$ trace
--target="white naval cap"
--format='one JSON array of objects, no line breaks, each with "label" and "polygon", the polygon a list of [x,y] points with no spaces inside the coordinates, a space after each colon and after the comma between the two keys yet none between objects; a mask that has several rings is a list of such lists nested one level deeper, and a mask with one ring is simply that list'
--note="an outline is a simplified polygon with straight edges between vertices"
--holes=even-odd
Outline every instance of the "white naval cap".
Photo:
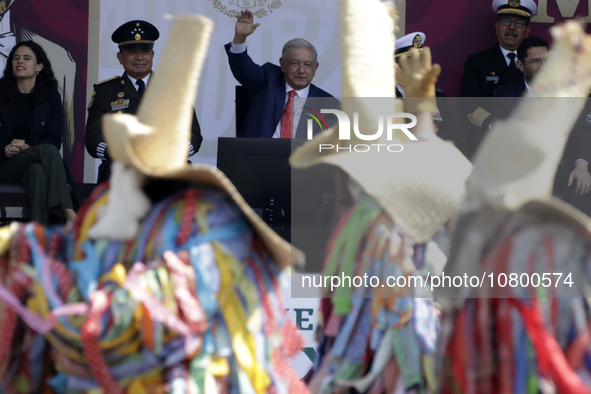
[{"label": "white naval cap", "polygon": [[413,48],[413,47],[419,49],[421,52],[426,39],[426,35],[421,32],[415,32],[406,35],[400,38],[395,41],[395,57],[397,57]]},{"label": "white naval cap", "polygon": [[499,15],[514,15],[521,16],[527,18],[531,18],[537,14],[537,7],[536,3],[532,0],[493,0],[492,5],[493,11]]}]

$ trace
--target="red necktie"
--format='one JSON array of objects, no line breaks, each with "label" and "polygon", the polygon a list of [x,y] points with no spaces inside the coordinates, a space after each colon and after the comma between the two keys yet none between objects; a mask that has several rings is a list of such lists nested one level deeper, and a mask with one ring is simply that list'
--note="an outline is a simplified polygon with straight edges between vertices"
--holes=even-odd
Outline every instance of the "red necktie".
[{"label": "red necktie", "polygon": [[294,103],[294,97],[296,94],[296,90],[290,90],[289,93],[289,98],[286,105],[282,115],[281,122],[280,138],[292,138],[293,123]]}]

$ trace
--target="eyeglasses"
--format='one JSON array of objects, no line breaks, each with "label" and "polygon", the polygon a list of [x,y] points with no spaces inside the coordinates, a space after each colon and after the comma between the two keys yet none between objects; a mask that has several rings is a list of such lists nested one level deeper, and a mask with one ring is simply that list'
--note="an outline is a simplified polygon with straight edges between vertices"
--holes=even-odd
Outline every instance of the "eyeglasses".
[{"label": "eyeglasses", "polygon": [[513,23],[515,26],[515,28],[519,29],[524,28],[527,24],[527,22],[522,20],[501,19],[500,19],[499,21],[503,26],[508,27]]},{"label": "eyeglasses", "polygon": [[548,58],[535,58],[530,61],[525,61],[525,60],[522,62],[534,64],[535,65],[544,64],[547,59]]}]

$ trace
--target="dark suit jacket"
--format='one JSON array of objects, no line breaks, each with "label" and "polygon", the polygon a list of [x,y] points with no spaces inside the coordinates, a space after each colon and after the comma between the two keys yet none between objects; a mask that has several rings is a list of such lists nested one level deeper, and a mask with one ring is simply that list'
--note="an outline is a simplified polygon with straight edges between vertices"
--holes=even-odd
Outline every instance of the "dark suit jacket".
[{"label": "dark suit jacket", "polygon": [[[517,77],[512,77],[509,67],[498,43],[493,48],[477,53],[469,55],[465,65],[462,78],[460,96],[463,97],[493,97],[494,90],[521,77],[521,71]],[[465,100],[464,110],[467,115],[473,114],[482,103],[475,100]],[[484,121],[482,127],[488,126],[489,122]],[[483,108],[491,113],[491,108]]]},{"label": "dark suit jacket", "polygon": [[[504,57],[498,42],[494,47],[487,50],[469,55],[465,64],[461,84],[460,96],[476,98],[477,99],[462,99],[460,103],[462,114],[470,125],[468,129],[466,156],[471,157],[477,149],[483,137],[482,131],[487,131],[489,125],[494,118],[492,97],[495,89],[513,81],[523,75],[519,70],[518,76],[513,77]],[[486,115],[491,112],[492,116]]]},{"label": "dark suit jacket", "polygon": [[[245,120],[242,130],[237,130],[237,137],[272,137],[282,116],[285,104],[286,83],[284,75],[279,66],[267,62],[262,66],[254,63],[246,51],[239,54],[230,53],[231,43],[227,43],[225,48],[229,61],[230,68],[236,80],[244,86],[253,97],[249,112]],[[339,108],[338,101],[330,94],[310,83],[308,98],[304,106],[318,110],[322,108],[331,109]],[[296,131],[296,138],[306,138],[307,123],[303,117]],[[313,100],[313,98],[334,98],[331,100]],[[315,125],[314,133],[320,131]],[[330,123],[328,116],[326,123]]]},{"label": "dark suit jacket", "polygon": [[[125,73],[121,76],[115,77],[95,84],[93,95],[88,106],[88,116],[86,126],[85,144],[87,150],[92,157],[99,158],[97,155],[97,148],[100,142],[105,142],[102,132],[101,119],[104,114],[109,113],[121,113],[136,114],[138,110],[141,98],[138,92]],[[191,143],[194,149],[194,153],[198,151],[203,139],[201,135],[200,127],[194,111],[191,132]],[[99,167],[99,171],[97,183],[101,183],[110,177],[110,172],[111,160],[106,151],[105,156],[108,160],[104,160]]]},{"label": "dark suit jacket", "polygon": [[[567,142],[561,163],[570,167],[574,167],[575,162],[580,159],[587,161],[587,163],[591,163],[591,130],[584,117],[581,115],[575,124]],[[508,117],[516,106],[518,99],[523,95],[526,90],[525,82],[523,77],[518,79],[499,88],[494,91],[494,96],[499,98],[495,100],[495,118],[504,119]],[[514,99],[503,99],[501,98],[516,98]],[[583,112],[585,115],[588,111]]]},{"label": "dark suit jacket", "polygon": [[[59,150],[61,146],[64,127],[63,112],[60,93],[56,90],[50,90],[47,99],[44,103],[34,105],[31,121],[31,136],[24,141],[31,146],[47,143],[54,145]],[[0,156],[0,161],[8,160],[4,152],[4,147],[12,141],[13,137],[15,118],[16,113],[9,100],[5,95],[0,98],[0,146],[2,149]]]}]

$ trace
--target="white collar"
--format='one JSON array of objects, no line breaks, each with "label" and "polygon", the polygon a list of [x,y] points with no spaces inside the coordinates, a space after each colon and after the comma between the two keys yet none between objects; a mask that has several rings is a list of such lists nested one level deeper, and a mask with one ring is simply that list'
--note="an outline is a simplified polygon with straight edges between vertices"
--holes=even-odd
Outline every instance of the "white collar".
[{"label": "white collar", "polygon": [[[517,51],[510,51],[504,48],[499,44],[499,46],[505,58],[509,53],[513,53],[517,56]],[[516,56],[515,61],[517,60],[517,57]]]},{"label": "white collar", "polygon": [[531,92],[532,90],[531,86],[527,83],[527,80],[526,82],[524,78],[524,80],[525,86],[528,92]]},{"label": "white collar", "polygon": [[[138,89],[136,82],[138,80],[128,75],[127,76],[132,83],[132,85],[137,91]],[[146,86],[146,88],[151,75],[151,71],[146,77],[142,78]]]},{"label": "white collar", "polygon": [[[306,88],[299,90],[295,90],[296,93],[297,97],[303,98],[307,98],[309,91],[310,86],[309,84]],[[294,89],[287,84],[287,82],[286,81],[286,93],[288,93],[290,91],[294,90]]]}]

